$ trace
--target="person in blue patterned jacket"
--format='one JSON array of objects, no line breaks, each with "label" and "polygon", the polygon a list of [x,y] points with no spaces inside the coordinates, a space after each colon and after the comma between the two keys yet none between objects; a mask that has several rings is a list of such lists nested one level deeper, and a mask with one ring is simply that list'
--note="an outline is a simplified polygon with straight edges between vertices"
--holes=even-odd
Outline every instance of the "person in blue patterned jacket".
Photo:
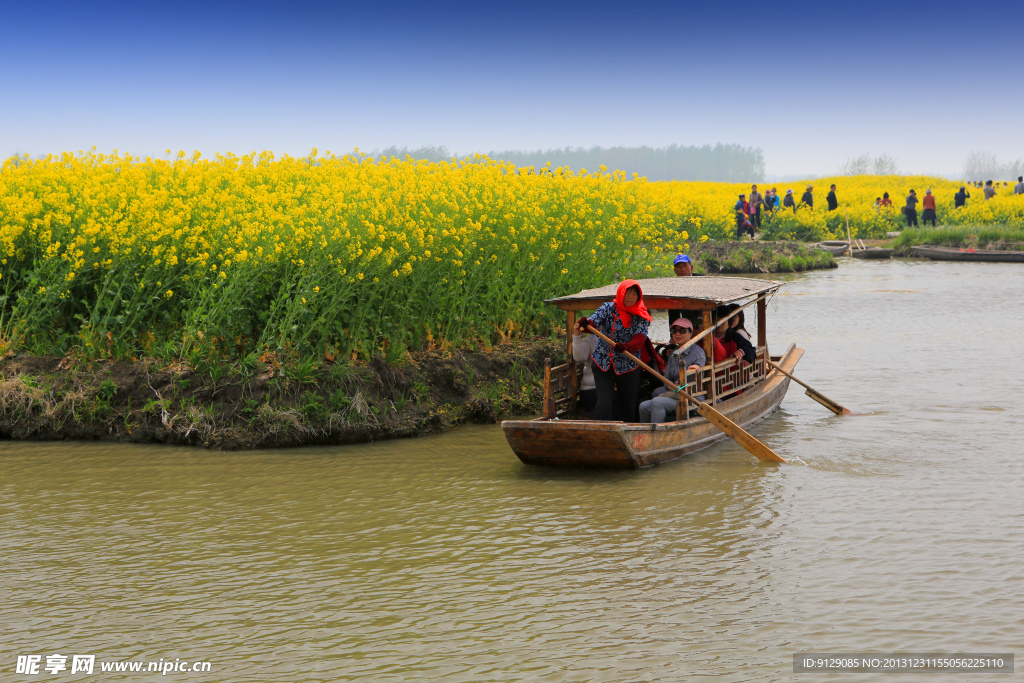
[{"label": "person in blue patterned jacket", "polygon": [[614,343],[614,347],[600,339],[593,354],[593,374],[598,397],[594,413],[595,420],[612,420],[616,392],[618,396],[619,418],[627,422],[638,422],[638,396],[641,374],[639,366],[624,355],[623,350],[638,355],[645,342],[651,317],[643,302],[643,294],[638,282],[627,278],[618,287],[615,300],[604,304],[597,309],[592,316],[582,318],[579,323],[582,330],[591,326],[608,336]]}]

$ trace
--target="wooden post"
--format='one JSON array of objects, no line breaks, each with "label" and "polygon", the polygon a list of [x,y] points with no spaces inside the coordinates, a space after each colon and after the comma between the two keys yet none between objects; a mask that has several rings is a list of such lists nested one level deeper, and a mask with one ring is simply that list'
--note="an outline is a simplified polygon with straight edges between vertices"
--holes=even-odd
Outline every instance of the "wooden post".
[{"label": "wooden post", "polygon": [[[713,356],[713,333],[710,333],[702,339],[706,357],[709,359]],[[710,329],[712,324],[711,311],[706,310],[703,311],[702,322],[703,329],[702,331]]]},{"label": "wooden post", "polygon": [[571,397],[569,409],[570,414],[575,415],[578,395],[578,381],[576,369],[576,362],[573,355],[573,330],[575,323],[576,312],[573,310],[569,310],[567,316],[567,361],[570,365],[571,370],[570,375],[570,393]]},{"label": "wooden post", "polygon": [[766,298],[762,297],[758,300],[757,306],[758,328],[758,346],[766,346]]},{"label": "wooden post", "polygon": [[849,225],[848,210],[848,206],[845,210],[846,228],[848,239],[848,248],[851,258],[853,254],[853,245]]},{"label": "wooden post", "polygon": [[567,352],[570,362],[573,358],[572,351],[573,329],[575,324],[576,312],[571,309],[567,311],[567,329],[566,334]]},{"label": "wooden post", "polygon": [[[711,332],[706,339],[711,340],[711,353],[707,356],[711,366],[710,377],[710,385],[707,396],[708,396],[708,403],[714,407],[717,398],[715,365],[714,354],[714,346],[715,332]],[[710,320],[710,311],[706,313],[706,314]]]},{"label": "wooden post", "polygon": [[552,400],[551,385],[551,359],[546,357],[545,361],[544,380],[543,403],[544,416],[548,419],[553,419],[555,416],[554,405]]},{"label": "wooden post", "polygon": [[[706,401],[714,406],[714,374],[713,370],[714,362],[714,333],[712,332],[703,339],[706,356],[706,363],[712,366],[712,371],[710,375],[710,385],[706,384],[703,388],[706,393]],[[702,321],[704,330],[710,329],[712,325],[712,318],[710,310],[703,311]]]},{"label": "wooden post", "polygon": [[758,349],[763,349],[763,357],[759,357],[755,359],[755,372],[761,380],[767,375],[767,367],[765,363],[767,355],[766,330],[766,305],[767,301],[765,297],[761,297],[758,301],[757,309],[758,325],[758,333],[757,345]]}]

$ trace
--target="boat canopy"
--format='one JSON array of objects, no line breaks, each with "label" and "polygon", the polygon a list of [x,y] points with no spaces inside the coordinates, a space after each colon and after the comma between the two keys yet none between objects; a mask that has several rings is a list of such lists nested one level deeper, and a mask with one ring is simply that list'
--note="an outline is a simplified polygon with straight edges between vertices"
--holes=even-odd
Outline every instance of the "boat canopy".
[{"label": "boat canopy", "polygon": [[[672,309],[711,310],[720,305],[739,301],[774,291],[783,286],[783,282],[736,277],[691,276],[687,277],[666,277],[637,280],[642,290],[644,302],[648,309]],[[606,301],[614,300],[619,283],[594,289],[584,290],[576,294],[545,300],[563,310],[593,310]]]}]

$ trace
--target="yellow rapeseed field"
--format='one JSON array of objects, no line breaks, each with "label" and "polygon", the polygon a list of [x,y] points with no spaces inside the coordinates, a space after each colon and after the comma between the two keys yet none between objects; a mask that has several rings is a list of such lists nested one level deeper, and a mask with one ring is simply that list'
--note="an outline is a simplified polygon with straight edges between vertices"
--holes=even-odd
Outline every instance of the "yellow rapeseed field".
[{"label": "yellow rapeseed field", "polygon": [[[276,157],[271,153],[156,159],[93,152],[7,160],[0,172],[0,351],[25,349],[39,353],[64,353],[76,347],[87,355],[231,358],[272,351],[295,357],[398,355],[409,349],[487,344],[523,334],[548,334],[559,321],[542,299],[632,276],[669,274],[665,243],[733,238],[735,197],[750,185],[697,182],[649,182],[620,172],[521,168],[479,156],[442,163],[313,153],[306,158]],[[763,237],[815,239],[844,235],[846,207],[854,236],[871,237],[901,227],[899,209],[908,190],[932,188],[939,201],[939,219],[946,224],[1024,224],[1024,202],[1002,187],[998,198],[983,203],[978,189],[965,209],[952,210],[952,196],[959,184],[934,178],[861,176],[814,180],[816,209],[782,213],[764,226]],[[840,211],[823,210],[829,183],[837,182]],[[887,190],[897,206],[891,211],[875,211],[871,203]],[[798,197],[806,185],[792,185]]]},{"label": "yellow rapeseed field", "polygon": [[37,352],[63,352],[77,346],[87,354],[237,356],[269,350],[304,356],[312,354],[368,356],[379,351],[494,342],[511,336],[549,332],[554,318],[543,298],[605,283],[624,274],[644,274],[664,257],[651,247],[660,242],[659,203],[649,183],[627,181],[622,173],[521,169],[480,157],[445,164],[317,154],[302,158],[275,158],[273,154],[156,159],[89,153],[8,160],[0,173],[0,341],[8,350],[24,347]]}]

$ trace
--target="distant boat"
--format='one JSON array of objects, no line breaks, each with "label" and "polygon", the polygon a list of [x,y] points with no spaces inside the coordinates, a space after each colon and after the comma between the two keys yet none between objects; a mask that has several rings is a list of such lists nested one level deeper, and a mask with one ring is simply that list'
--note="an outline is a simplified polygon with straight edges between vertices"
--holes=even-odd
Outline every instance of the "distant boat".
[{"label": "distant boat", "polygon": [[865,259],[886,259],[891,258],[894,250],[872,246],[868,247],[859,246],[855,240],[852,245],[848,241],[832,240],[826,240],[813,245],[816,248],[826,250],[835,255],[841,255],[849,249],[851,254],[856,258]]},{"label": "distant boat", "polygon": [[868,247],[864,249],[854,249],[852,253],[853,257],[861,259],[888,259],[892,257],[894,250],[885,248],[873,247]]},{"label": "distant boat", "polygon": [[951,261],[998,262],[1015,262],[1024,263],[1024,251],[1000,250],[967,249],[933,246],[915,246],[911,248],[914,255],[934,260]]}]

